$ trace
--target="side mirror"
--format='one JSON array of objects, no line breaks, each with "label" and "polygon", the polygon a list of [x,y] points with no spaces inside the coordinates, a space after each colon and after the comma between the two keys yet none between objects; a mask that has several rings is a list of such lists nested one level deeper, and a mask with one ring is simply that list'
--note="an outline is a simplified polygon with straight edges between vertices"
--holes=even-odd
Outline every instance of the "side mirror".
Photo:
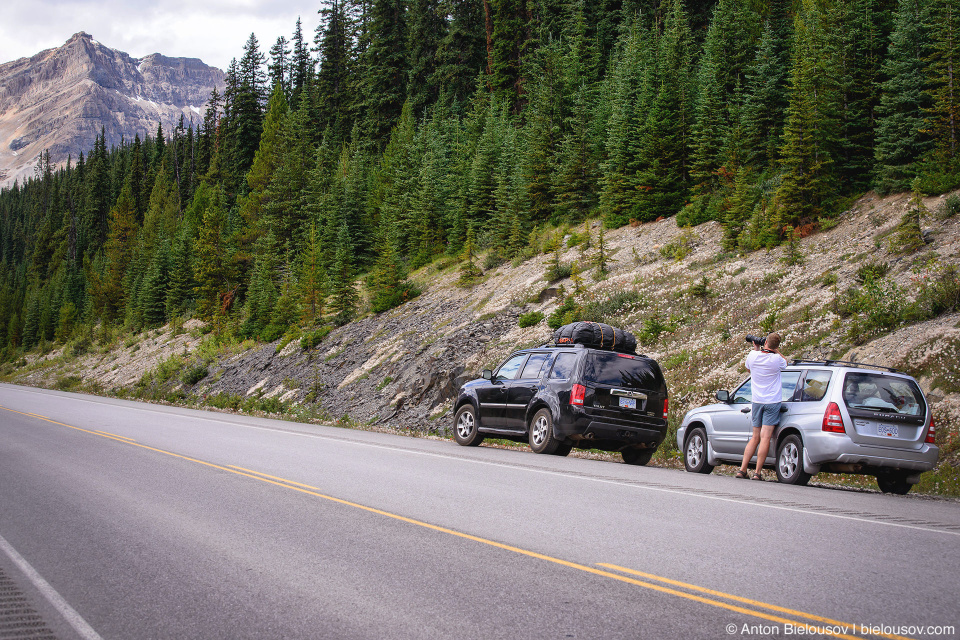
[{"label": "side mirror", "polygon": [[483,379],[490,380],[492,379],[492,371],[488,369],[484,369],[481,375]]},{"label": "side mirror", "polygon": [[720,390],[716,392],[716,399],[721,402],[726,403],[730,403],[730,396],[729,391],[725,390]]}]

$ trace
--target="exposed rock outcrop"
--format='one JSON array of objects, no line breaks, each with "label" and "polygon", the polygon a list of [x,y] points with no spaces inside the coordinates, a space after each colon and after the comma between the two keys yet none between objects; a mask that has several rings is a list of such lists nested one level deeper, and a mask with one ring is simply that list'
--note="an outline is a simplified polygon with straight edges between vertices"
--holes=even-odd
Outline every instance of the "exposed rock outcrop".
[{"label": "exposed rock outcrop", "polygon": [[69,156],[76,160],[80,153],[89,154],[102,127],[108,146],[119,144],[122,139],[131,140],[136,136],[155,135],[159,122],[168,136],[182,117],[199,124],[212,89],[224,87],[224,73],[194,58],[170,58],[157,53],[138,59],[102,45],[85,32],[78,32],[60,47],[0,65],[0,187],[32,175],[38,155],[48,149],[53,165],[64,163]]}]

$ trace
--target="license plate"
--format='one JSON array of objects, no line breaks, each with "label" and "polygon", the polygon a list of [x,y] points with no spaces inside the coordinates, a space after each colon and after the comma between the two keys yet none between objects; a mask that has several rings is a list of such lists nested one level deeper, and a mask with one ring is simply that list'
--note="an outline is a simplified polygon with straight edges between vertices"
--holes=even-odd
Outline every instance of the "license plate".
[{"label": "license plate", "polygon": [[878,435],[886,437],[898,437],[898,425],[879,424],[878,427]]},{"label": "license plate", "polygon": [[636,409],[637,407],[637,400],[633,398],[619,397],[619,405],[621,408]]}]

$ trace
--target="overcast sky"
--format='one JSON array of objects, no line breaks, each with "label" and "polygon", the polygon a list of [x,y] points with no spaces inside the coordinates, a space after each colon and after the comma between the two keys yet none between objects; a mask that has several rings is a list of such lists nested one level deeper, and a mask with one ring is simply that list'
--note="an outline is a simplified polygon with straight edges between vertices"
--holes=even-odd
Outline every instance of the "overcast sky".
[{"label": "overcast sky", "polygon": [[317,13],[323,0],[82,0],[15,0],[5,4],[0,25],[0,63],[31,56],[43,50],[63,45],[74,33],[85,31],[107,47],[125,52],[137,58],[156,52],[173,57],[194,57],[225,71],[232,58],[242,57],[244,44],[252,31],[256,35],[265,56],[280,35],[291,40],[298,15],[301,19],[304,38],[311,43],[320,17]]}]

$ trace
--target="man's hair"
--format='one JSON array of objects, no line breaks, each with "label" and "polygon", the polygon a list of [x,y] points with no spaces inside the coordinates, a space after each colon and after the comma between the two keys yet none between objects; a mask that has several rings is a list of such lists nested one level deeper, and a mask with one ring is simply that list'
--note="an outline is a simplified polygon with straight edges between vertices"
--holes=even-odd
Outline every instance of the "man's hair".
[{"label": "man's hair", "polygon": [[771,333],[767,336],[765,345],[768,349],[772,350],[776,350],[780,346],[782,338],[779,334],[774,332],[775,333]]}]

